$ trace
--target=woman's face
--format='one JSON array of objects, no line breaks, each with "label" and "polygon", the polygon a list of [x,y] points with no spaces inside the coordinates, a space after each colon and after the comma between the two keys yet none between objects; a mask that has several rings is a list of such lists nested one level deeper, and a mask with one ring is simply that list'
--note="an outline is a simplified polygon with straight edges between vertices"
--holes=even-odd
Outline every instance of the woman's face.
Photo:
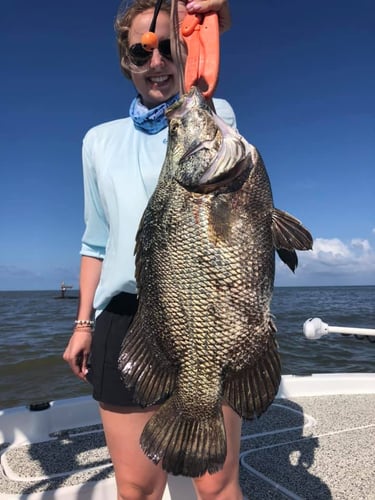
[{"label": "woman's face", "polygon": [[[178,92],[177,66],[171,60],[162,56],[158,49],[153,49],[150,63],[147,63],[147,69],[143,72],[131,72],[132,80],[139,94],[141,95],[143,104],[149,108],[154,107],[169,99]],[[140,42],[143,34],[149,31],[150,24],[154,13],[153,9],[149,9],[138,15],[134,18],[129,31],[128,40],[129,47]],[[157,18],[156,31],[159,41],[170,38],[170,21],[169,14],[164,11],[160,11]]]}]

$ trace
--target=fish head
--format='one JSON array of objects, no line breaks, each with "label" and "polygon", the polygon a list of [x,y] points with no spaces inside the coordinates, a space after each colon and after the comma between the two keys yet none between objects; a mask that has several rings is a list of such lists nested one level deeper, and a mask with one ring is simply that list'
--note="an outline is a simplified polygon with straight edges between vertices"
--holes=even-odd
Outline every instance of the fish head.
[{"label": "fish head", "polygon": [[227,125],[214,113],[200,92],[195,86],[165,112],[169,123],[169,133],[167,157],[167,162],[171,170],[170,174],[184,187],[189,191],[204,192],[210,192],[224,185],[232,182],[233,178],[238,176],[248,164],[249,157],[246,142],[236,131]]}]

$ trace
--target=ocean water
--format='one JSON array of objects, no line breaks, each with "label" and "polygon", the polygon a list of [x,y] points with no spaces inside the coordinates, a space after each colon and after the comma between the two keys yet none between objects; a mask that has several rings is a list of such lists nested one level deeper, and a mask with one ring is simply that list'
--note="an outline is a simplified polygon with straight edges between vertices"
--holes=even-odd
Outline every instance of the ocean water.
[{"label": "ocean water", "polygon": [[[71,334],[77,306],[73,291],[69,291],[69,299],[58,299],[58,291],[26,291],[22,292],[0,292],[0,409],[27,405],[31,403],[91,394],[89,385],[75,378],[62,358],[62,354]],[[272,304],[272,310],[278,330],[277,336],[282,360],[282,374],[303,374],[335,372],[375,372],[375,343],[365,339],[335,334],[314,341],[308,340],[303,336],[302,327],[305,320],[311,317],[319,317],[330,325],[352,327],[375,328],[375,286],[358,287],[279,287],[275,289]]]}]

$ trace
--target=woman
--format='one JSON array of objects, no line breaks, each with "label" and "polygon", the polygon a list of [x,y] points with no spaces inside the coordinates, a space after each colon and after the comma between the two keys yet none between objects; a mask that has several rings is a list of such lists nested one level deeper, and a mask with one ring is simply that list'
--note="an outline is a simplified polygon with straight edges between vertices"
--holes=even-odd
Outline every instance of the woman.
[{"label": "woman", "polygon": [[[86,229],[82,239],[80,281],[80,303],[74,331],[63,356],[77,377],[93,383],[93,397],[98,401],[107,444],[114,468],[119,499],[161,499],[167,479],[166,473],[145,456],[139,445],[139,438],[144,426],[155,411],[155,407],[144,409],[134,404],[132,392],[126,389],[120,378],[117,365],[121,343],[137,309],[136,286],[134,279],[134,241],[140,218],[155,187],[166,151],[167,127],[164,111],[178,96],[178,69],[171,57],[169,44],[170,30],[170,4],[163,2],[155,25],[160,46],[148,54],[142,51],[140,44],[142,34],[148,31],[154,14],[156,0],[136,0],[117,16],[116,27],[122,70],[132,81],[138,94],[131,104],[130,117],[99,125],[88,132],[83,140],[83,157]],[[239,500],[243,497],[238,482],[238,461],[241,425],[240,418],[225,404],[223,408],[227,435],[228,454],[223,469],[214,475],[207,474],[193,480],[198,499]],[[181,7],[190,13],[218,10],[222,31],[229,25],[229,15],[226,0],[200,1],[181,2]],[[233,111],[224,100],[214,99],[216,112],[231,125],[236,125]],[[96,318],[95,330],[93,334],[91,317],[94,310]]]}]

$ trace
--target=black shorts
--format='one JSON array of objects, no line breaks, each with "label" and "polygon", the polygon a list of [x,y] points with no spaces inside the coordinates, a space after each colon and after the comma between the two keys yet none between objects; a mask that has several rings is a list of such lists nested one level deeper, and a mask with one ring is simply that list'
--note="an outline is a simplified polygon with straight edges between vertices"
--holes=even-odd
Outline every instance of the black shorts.
[{"label": "black shorts", "polygon": [[138,302],[136,295],[127,293],[121,293],[112,299],[103,312],[97,317],[96,322],[91,349],[91,358],[89,371],[87,377],[88,381],[93,385],[93,398],[98,401],[109,404],[120,406],[140,406],[134,400],[134,395],[133,391],[127,389],[121,379],[118,367],[118,360],[122,342],[137,310]]}]

